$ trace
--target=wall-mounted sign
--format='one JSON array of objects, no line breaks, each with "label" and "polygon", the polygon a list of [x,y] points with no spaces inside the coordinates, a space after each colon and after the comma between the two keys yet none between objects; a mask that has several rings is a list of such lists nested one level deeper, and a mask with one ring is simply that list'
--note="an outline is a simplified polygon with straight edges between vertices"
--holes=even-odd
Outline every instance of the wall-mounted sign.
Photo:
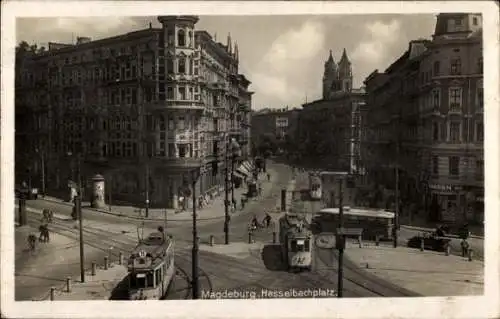
[{"label": "wall-mounted sign", "polygon": [[446,192],[457,192],[462,190],[463,189],[462,186],[453,185],[447,184],[429,184],[429,188],[433,190],[441,191]]}]

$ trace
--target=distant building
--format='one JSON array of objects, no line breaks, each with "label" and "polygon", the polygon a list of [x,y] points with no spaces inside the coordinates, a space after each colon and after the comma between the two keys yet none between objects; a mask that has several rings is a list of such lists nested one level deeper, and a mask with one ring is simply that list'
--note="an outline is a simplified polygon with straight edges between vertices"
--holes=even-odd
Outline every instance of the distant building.
[{"label": "distant building", "polygon": [[481,222],[484,214],[484,136],[483,113],[484,109],[483,92],[482,19],[481,14],[447,13],[438,15],[433,40],[418,40],[410,42],[409,49],[383,73],[375,71],[365,81],[368,95],[367,120],[369,132],[363,142],[368,174],[373,183],[395,190],[395,167],[400,166],[400,187],[402,203],[417,203],[435,219],[453,221],[470,220]]},{"label": "distant building", "polygon": [[160,28],[150,28],[95,41],[81,36],[74,45],[51,43],[45,53],[25,54],[16,61],[16,174],[18,179],[29,179],[38,185],[44,168],[48,189],[66,191],[69,180],[75,180],[79,174],[84,185],[93,175],[99,173],[106,178],[106,194],[112,193],[112,200],[144,204],[146,191],[152,206],[177,208],[181,197],[188,198],[192,171],[199,169],[201,173],[197,186],[197,195],[213,191],[224,183],[224,157],[229,140],[234,137],[242,148],[242,161],[249,157],[251,96],[249,89],[250,81],[238,72],[239,58],[238,45],[228,36],[226,45],[217,42],[205,31],[196,30],[197,16],[159,16]]},{"label": "distant building", "polygon": [[297,127],[297,120],[300,109],[292,109],[284,108],[282,109],[266,109],[253,113],[251,122],[252,124],[252,142],[256,146],[260,144],[264,136],[271,136],[275,138],[277,142],[286,142],[289,137],[291,138],[295,135],[295,131]]},{"label": "distant building", "polygon": [[297,142],[301,148],[300,154],[302,158],[302,162],[314,168],[348,172],[358,175],[362,175],[364,171],[361,159],[360,143],[363,132],[363,121],[362,117],[365,103],[365,94],[364,89],[352,89],[352,67],[345,49],[338,65],[334,61],[331,50],[327,61],[325,62],[323,80],[323,99],[303,104],[303,109],[300,115],[297,136]]}]

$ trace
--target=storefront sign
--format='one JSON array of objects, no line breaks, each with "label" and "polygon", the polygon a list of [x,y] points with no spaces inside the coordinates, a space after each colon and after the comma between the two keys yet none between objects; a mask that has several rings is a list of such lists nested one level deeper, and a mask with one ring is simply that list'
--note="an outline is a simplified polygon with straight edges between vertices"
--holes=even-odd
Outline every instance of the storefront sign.
[{"label": "storefront sign", "polygon": [[462,190],[462,186],[453,185],[447,184],[429,184],[429,188],[433,190],[441,191],[446,192],[457,192],[461,190]]}]

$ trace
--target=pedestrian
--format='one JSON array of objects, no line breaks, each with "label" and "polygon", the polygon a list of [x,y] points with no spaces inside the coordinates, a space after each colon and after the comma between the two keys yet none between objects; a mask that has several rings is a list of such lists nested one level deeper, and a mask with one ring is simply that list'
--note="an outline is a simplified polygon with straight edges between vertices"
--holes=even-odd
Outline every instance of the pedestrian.
[{"label": "pedestrian", "polygon": [[32,233],[30,233],[27,238],[28,244],[29,246],[29,250],[32,252],[34,252],[36,248],[36,240],[37,242],[36,236]]},{"label": "pedestrian", "polygon": [[267,179],[269,182],[271,177],[270,173],[267,173]]}]

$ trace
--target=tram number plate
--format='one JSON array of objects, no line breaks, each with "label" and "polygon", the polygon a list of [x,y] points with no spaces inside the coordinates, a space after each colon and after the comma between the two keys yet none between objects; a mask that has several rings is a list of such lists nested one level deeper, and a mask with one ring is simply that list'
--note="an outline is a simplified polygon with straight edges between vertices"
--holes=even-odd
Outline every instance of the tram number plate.
[{"label": "tram number plate", "polygon": [[299,264],[303,264],[305,262],[305,258],[303,257],[299,257],[296,259],[296,263]]}]

